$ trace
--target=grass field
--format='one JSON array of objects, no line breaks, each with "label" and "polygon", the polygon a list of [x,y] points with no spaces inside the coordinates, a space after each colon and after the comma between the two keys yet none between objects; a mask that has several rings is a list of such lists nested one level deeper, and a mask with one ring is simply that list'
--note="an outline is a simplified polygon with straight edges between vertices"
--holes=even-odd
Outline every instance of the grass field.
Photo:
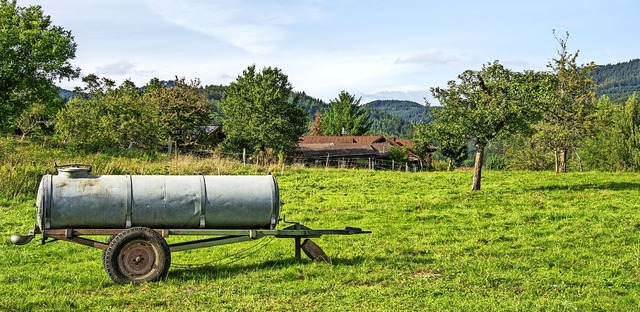
[{"label": "grass field", "polygon": [[[578,310],[627,311],[640,309],[640,173],[573,173],[558,175],[547,172],[484,172],[482,192],[469,192],[472,173],[464,171],[412,173],[330,169],[326,170],[292,169],[277,174],[286,218],[319,229],[354,226],[373,231],[370,235],[326,236],[315,240],[332,258],[332,264],[295,260],[292,240],[266,238],[255,242],[173,253],[171,270],[166,282],[122,286],[112,284],[102,267],[100,250],[64,242],[41,245],[36,241],[24,246],[14,246],[9,241],[9,234],[27,231],[35,221],[34,195],[0,200],[0,300],[0,311],[90,310],[133,311],[443,311],[574,311]],[[250,249],[238,259],[224,257],[245,249]]]}]

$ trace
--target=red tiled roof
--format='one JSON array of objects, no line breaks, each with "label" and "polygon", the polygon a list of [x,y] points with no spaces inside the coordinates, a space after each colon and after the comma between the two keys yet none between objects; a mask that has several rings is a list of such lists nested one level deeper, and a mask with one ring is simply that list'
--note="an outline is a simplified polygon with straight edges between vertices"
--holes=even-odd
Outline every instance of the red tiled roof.
[{"label": "red tiled roof", "polygon": [[410,140],[406,139],[396,138],[395,137],[388,141],[392,144],[396,146],[402,147],[406,147],[410,148],[414,146],[416,144]]},{"label": "red tiled roof", "polygon": [[387,139],[383,136],[377,135],[379,136],[306,136],[302,137],[300,143],[303,144],[318,144],[335,143],[333,144],[342,143],[354,143],[369,144],[383,142]]},{"label": "red tiled roof", "polygon": [[[377,136],[306,136],[301,138],[297,148],[298,155],[309,158],[342,157],[356,157],[360,158],[367,157],[385,157],[388,152],[392,147],[411,148],[416,144],[410,140],[397,138],[387,139],[385,136],[379,135]],[[407,155],[413,159],[418,157],[409,151]],[[436,150],[436,147],[431,147],[432,152]]]},{"label": "red tiled roof", "polygon": [[369,144],[347,143],[314,143],[312,144],[299,144],[297,151],[306,157],[315,158],[323,158],[329,155],[332,157],[342,157],[346,156],[351,157],[355,156],[366,157],[376,157],[380,153]]}]

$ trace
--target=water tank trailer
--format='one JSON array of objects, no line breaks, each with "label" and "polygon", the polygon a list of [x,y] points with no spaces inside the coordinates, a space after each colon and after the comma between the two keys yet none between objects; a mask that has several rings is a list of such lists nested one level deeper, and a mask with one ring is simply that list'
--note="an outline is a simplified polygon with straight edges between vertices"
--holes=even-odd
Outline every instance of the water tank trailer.
[{"label": "water tank trailer", "polygon": [[[254,240],[269,236],[294,239],[296,259],[301,257],[301,250],[312,259],[326,261],[330,258],[310,239],[326,235],[346,235],[371,233],[354,227],[335,230],[314,230],[296,222],[282,229],[276,229],[280,216],[280,202],[278,185],[274,176],[268,175],[259,176],[153,175],[92,175],[90,165],[70,164],[55,167],[57,175],[47,174],[42,177],[36,199],[36,224],[28,235],[11,235],[11,241],[18,246],[29,243],[36,234],[42,234],[42,244],[59,240],[81,244],[103,250],[103,265],[112,282],[120,284],[163,280],[167,276],[171,261],[171,252],[188,250]],[[209,238],[170,244],[164,239],[173,235],[212,236]],[[94,236],[108,236],[104,242],[93,239]]]}]

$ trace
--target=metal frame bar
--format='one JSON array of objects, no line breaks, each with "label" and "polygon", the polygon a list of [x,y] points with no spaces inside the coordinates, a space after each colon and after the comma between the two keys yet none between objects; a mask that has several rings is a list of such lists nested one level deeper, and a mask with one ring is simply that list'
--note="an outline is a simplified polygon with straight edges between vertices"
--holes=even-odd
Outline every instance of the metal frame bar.
[{"label": "metal frame bar", "polygon": [[[241,242],[257,239],[267,236],[273,236],[277,238],[295,238],[295,246],[296,258],[300,258],[301,238],[316,238],[325,235],[344,235],[363,234],[372,233],[369,231],[363,231],[358,228],[348,227],[342,230],[314,230],[297,223],[284,229],[169,229],[152,229],[166,238],[172,235],[215,236],[211,238],[172,244],[169,245],[171,251],[181,251],[209,247]],[[51,229],[42,231],[43,237],[43,242],[48,238],[52,238],[76,243],[104,250],[108,249],[108,245],[102,242],[80,237],[84,235],[116,235],[125,229]]]},{"label": "metal frame bar", "polygon": [[102,250],[106,250],[108,248],[108,244],[101,242],[93,240],[75,236],[71,237],[69,237],[62,235],[50,235],[46,236],[57,240],[62,240],[70,242],[72,242],[91,247],[97,248]]},{"label": "metal frame bar", "polygon": [[247,241],[254,239],[248,236],[224,236],[213,238],[187,242],[172,244],[168,245],[171,252],[190,250],[195,249],[222,245],[242,242]]}]

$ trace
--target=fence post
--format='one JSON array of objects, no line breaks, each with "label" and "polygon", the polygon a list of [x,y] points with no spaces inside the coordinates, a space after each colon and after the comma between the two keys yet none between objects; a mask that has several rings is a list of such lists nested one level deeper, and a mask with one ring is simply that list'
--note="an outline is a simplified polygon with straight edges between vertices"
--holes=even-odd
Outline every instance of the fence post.
[{"label": "fence post", "polygon": [[246,165],[246,149],[243,148],[243,155],[242,153],[243,161],[243,165]]}]

